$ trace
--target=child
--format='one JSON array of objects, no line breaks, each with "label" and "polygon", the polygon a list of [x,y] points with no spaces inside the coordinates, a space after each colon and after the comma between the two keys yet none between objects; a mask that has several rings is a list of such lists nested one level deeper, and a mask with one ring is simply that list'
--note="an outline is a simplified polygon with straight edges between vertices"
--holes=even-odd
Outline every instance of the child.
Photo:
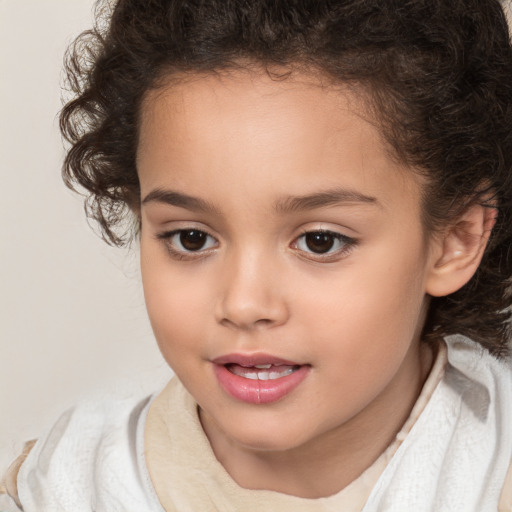
[{"label": "child", "polygon": [[[394,511],[482,512],[512,509],[511,376],[509,358],[512,256],[512,53],[504,14],[498,0],[337,0],[321,2],[308,0],[118,0],[106,25],[101,13],[97,30],[83,34],[69,54],[68,73],[77,96],[62,111],[61,128],[71,145],[63,169],[67,184],[88,191],[87,209],[109,243],[122,245],[132,236],[140,240],[142,277],[149,316],[162,354],[177,375],[163,391],[148,399],[87,404],[70,410],[12,466],[4,484],[12,498],[25,511]],[[127,218],[135,220],[129,233],[121,231]]]}]

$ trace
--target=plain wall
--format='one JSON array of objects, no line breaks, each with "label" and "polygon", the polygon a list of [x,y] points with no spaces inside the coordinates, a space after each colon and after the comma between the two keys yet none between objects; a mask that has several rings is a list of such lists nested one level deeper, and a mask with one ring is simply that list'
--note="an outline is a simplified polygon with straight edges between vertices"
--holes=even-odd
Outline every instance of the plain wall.
[{"label": "plain wall", "polygon": [[57,113],[61,107],[60,88],[63,53],[68,43],[82,30],[91,26],[93,1],[89,0],[0,0],[0,363],[0,472],[20,451],[23,441],[40,435],[65,408],[86,396],[113,392],[123,394],[158,391],[170,374],[158,351],[146,315],[138,274],[137,250],[114,249],[107,246],[86,224],[81,198],[65,188],[60,177],[63,148],[57,124]]}]

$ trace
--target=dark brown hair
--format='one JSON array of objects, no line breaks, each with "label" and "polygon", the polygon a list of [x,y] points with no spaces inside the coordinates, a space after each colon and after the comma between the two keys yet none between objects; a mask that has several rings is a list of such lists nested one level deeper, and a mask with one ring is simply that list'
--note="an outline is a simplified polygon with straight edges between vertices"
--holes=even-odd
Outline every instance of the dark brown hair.
[{"label": "dark brown hair", "polygon": [[446,297],[432,298],[423,336],[426,341],[457,333],[469,336],[498,356],[505,355],[510,338],[512,255],[512,53],[506,19],[498,0],[119,0],[112,8],[98,3],[96,10],[97,26],[79,37],[68,51],[66,66],[69,86],[75,97],[61,111],[61,129],[70,146],[62,172],[69,187],[85,190],[88,216],[98,222],[106,241],[121,246],[138,230],[136,226],[120,231],[131,211],[137,211],[140,195],[136,164],[139,111],[144,94],[174,72],[210,72],[242,66],[250,62],[268,69],[308,68],[337,83],[355,85],[366,92],[383,135],[399,160],[427,177],[423,207],[425,228],[428,233],[453,220],[469,205],[478,202],[498,207],[499,216],[481,265],[472,280],[459,291]]}]

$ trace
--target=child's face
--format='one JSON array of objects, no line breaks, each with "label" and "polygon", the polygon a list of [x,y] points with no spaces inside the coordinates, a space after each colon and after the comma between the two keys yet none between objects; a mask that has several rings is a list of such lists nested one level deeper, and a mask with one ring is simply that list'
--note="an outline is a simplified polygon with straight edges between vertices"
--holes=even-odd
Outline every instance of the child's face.
[{"label": "child's face", "polygon": [[[408,170],[399,168],[384,147],[377,129],[354,112],[362,106],[348,94],[320,87],[310,79],[273,81],[262,75],[238,72],[230,75],[198,77],[149,94],[143,108],[138,163],[142,197],[141,266],[147,306],[154,331],[164,357],[200,405],[203,424],[211,438],[223,438],[234,447],[275,450],[304,447],[341,436],[354,441],[377,432],[397,414],[402,422],[416,397],[424,369],[419,342],[425,311],[431,256],[422,230],[418,179]],[[274,364],[270,369],[253,367]]]}]

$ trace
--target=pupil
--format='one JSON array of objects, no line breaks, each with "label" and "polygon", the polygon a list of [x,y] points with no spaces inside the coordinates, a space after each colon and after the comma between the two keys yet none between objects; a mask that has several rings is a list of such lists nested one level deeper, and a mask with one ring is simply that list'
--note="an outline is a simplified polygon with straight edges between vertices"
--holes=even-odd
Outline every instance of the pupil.
[{"label": "pupil", "polygon": [[206,241],[206,233],[198,230],[190,230],[186,231],[182,231],[180,234],[180,242],[185,249],[191,251],[196,251],[201,249],[204,245]]},{"label": "pupil", "polygon": [[332,234],[321,232],[315,232],[306,234],[306,244],[309,249],[313,252],[318,253],[324,253],[329,251],[333,247],[334,243],[334,238]]}]

